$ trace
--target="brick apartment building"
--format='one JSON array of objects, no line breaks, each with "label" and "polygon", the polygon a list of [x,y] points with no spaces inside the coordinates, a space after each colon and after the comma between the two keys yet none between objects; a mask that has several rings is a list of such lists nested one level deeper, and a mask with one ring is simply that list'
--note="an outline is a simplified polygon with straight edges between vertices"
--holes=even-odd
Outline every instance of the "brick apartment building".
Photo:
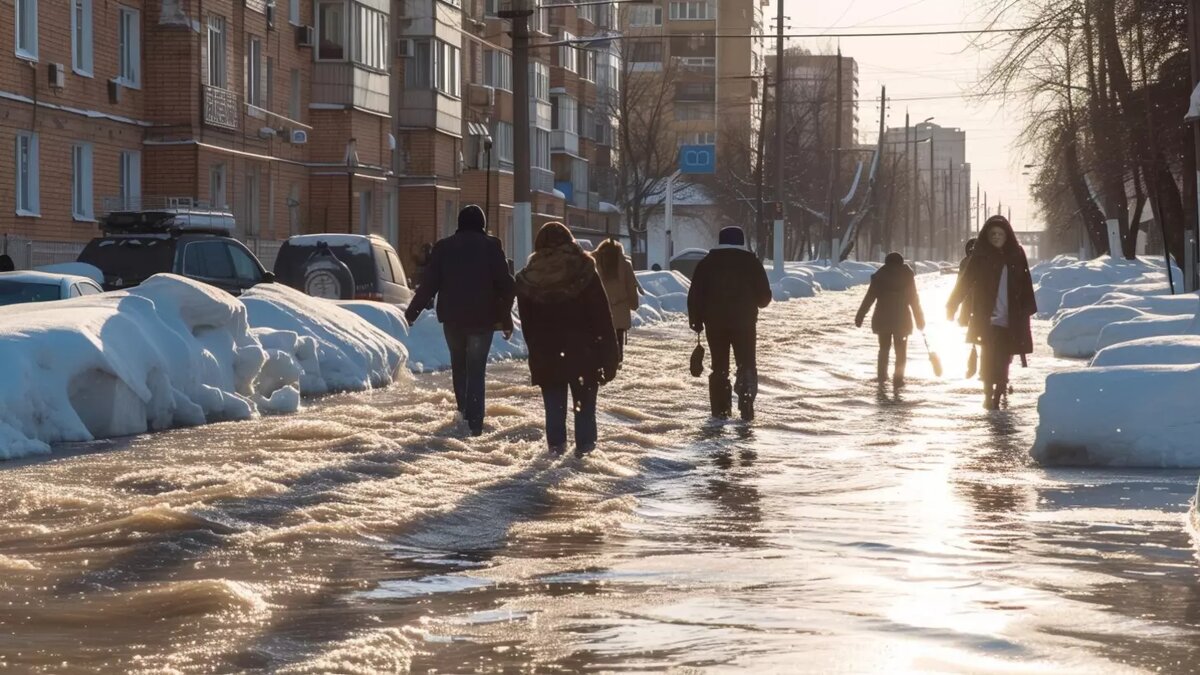
[{"label": "brick apartment building", "polygon": [[[17,263],[29,265],[70,260],[97,231],[96,220],[111,209],[158,205],[168,198],[185,198],[234,213],[239,235],[269,265],[282,238],[309,232],[373,232],[387,237],[410,266],[424,245],[453,230],[457,209],[468,202],[487,206],[493,229],[511,243],[512,159],[511,44],[495,0],[4,0],[0,5],[0,148],[9,148],[14,161],[0,163],[0,236]],[[617,229],[612,197],[599,194],[603,169],[613,164],[610,145],[590,139],[605,117],[588,115],[596,100],[598,58],[572,46],[534,49],[531,83],[535,226],[554,218],[596,233]],[[598,12],[572,8],[542,8],[535,14],[536,42],[569,36],[590,37],[612,27],[596,20]],[[572,125],[568,97],[578,102]]]}]

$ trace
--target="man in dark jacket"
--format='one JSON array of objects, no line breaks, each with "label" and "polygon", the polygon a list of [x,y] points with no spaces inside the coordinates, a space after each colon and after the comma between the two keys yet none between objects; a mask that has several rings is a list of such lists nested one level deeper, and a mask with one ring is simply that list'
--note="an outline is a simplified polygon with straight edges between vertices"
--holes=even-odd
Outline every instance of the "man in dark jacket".
[{"label": "man in dark jacket", "polygon": [[878,335],[879,347],[877,363],[877,382],[884,383],[887,379],[889,355],[894,345],[896,355],[894,381],[895,387],[903,386],[907,357],[907,341],[913,330],[914,320],[918,330],[924,330],[925,323],[915,282],[915,273],[905,264],[901,253],[893,252],[886,256],[884,266],[872,275],[869,287],[855,318],[855,325],[861,327],[867,313],[873,304],[878,303],[872,316],[872,331]]},{"label": "man in dark jacket", "polygon": [[707,340],[711,354],[712,364],[709,386],[712,414],[716,417],[728,416],[731,412],[732,390],[729,381],[731,347],[737,364],[736,384],[739,411],[744,420],[753,420],[753,405],[757,392],[756,347],[756,326],[759,309],[768,306],[772,299],[771,287],[762,265],[755,255],[745,248],[745,236],[740,227],[727,227],[720,230],[718,246],[710,251],[696,267],[688,296],[689,321],[693,330],[699,333],[707,329]]},{"label": "man in dark jacket", "polygon": [[486,365],[494,331],[500,329],[507,340],[512,334],[511,311],[515,295],[514,284],[500,240],[486,234],[486,216],[477,205],[468,205],[459,212],[457,233],[437,242],[430,255],[419,286],[405,314],[411,326],[433,298],[437,297],[437,316],[443,327],[451,358],[452,376],[457,405],[475,437],[482,433],[485,404],[485,381]]}]

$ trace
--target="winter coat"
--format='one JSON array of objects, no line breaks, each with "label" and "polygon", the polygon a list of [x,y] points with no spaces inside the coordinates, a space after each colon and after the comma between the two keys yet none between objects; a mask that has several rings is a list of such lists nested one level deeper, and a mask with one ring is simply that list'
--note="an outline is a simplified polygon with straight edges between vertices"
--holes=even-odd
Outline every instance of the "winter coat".
[{"label": "winter coat", "polygon": [[1008,314],[1008,327],[1014,354],[1030,354],[1033,349],[1031,317],[1038,312],[1025,250],[1018,245],[1010,228],[1007,246],[999,250],[984,241],[978,244],[970,257],[947,303],[947,309],[954,313],[962,304],[962,311],[970,314],[967,320],[967,341],[981,344],[990,331],[992,317],[1003,269],[1007,266]]},{"label": "winter coat", "polygon": [[468,333],[490,332],[497,329],[512,329],[511,312],[514,296],[514,283],[499,239],[489,236],[483,230],[460,228],[456,234],[438,241],[422,274],[421,282],[406,312],[406,317],[411,325],[433,297],[437,297],[437,318],[442,323]]},{"label": "winter coat", "polygon": [[877,334],[911,335],[915,319],[916,327],[923,329],[925,323],[917,291],[914,272],[907,264],[886,264],[872,275],[869,287],[857,314],[856,323],[860,325],[873,304],[877,303],[871,321],[872,331]]},{"label": "winter coat", "polygon": [[614,377],[618,366],[619,352],[608,299],[592,258],[573,241],[562,246],[536,251],[516,280],[518,311],[529,353],[528,361],[533,385],[542,386],[580,381],[586,384],[606,383]]},{"label": "winter coat", "polygon": [[772,290],[763,266],[752,252],[740,246],[719,246],[710,251],[695,268],[688,296],[689,323],[694,330],[699,331],[708,326],[729,330],[747,329],[756,323],[759,309],[768,306],[772,299]]},{"label": "winter coat", "polygon": [[628,331],[632,325],[631,314],[639,308],[640,304],[636,279],[632,265],[625,257],[623,249],[619,243],[607,239],[597,249],[594,256],[597,261],[609,256],[617,272],[615,276],[609,276],[604,273],[602,265],[598,265],[601,279],[609,300],[614,329]]}]

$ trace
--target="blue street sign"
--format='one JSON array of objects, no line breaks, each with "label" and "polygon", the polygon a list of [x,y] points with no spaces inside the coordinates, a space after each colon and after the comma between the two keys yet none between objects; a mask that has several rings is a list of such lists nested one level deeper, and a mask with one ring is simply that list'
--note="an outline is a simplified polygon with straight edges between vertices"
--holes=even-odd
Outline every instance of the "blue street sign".
[{"label": "blue street sign", "polygon": [[716,147],[713,143],[703,145],[684,145],[679,148],[679,171],[684,174],[714,174],[716,170]]}]

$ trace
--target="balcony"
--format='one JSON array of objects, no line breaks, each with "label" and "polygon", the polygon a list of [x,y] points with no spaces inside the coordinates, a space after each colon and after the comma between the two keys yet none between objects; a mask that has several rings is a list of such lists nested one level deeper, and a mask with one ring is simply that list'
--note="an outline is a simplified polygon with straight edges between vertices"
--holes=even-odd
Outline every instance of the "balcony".
[{"label": "balcony", "polygon": [[364,110],[385,115],[390,114],[389,93],[389,77],[387,73],[371,70],[354,63],[342,62],[316,62],[313,68],[312,103],[340,105]]},{"label": "balcony", "polygon": [[530,99],[530,119],[534,126],[541,129],[552,129],[552,108],[550,102],[536,99]]},{"label": "balcony", "polygon": [[203,85],[204,123],[209,126],[235,130],[239,129],[239,110],[237,93],[229,90],[206,85]]},{"label": "balcony", "polygon": [[536,167],[530,168],[531,179],[530,186],[532,190],[550,194],[554,193],[555,187],[555,177],[553,171]]},{"label": "balcony", "polygon": [[553,130],[551,134],[551,152],[563,152],[575,155],[579,155],[579,137],[578,133],[564,130]]}]

